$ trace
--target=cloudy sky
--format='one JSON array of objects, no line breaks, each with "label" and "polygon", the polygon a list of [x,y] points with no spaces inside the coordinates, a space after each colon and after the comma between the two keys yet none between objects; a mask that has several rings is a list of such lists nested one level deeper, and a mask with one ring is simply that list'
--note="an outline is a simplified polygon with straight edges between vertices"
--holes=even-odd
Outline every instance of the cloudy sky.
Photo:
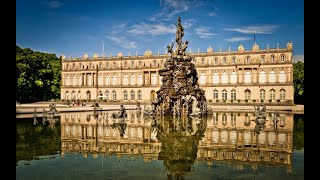
[{"label": "cloudy sky", "polygon": [[175,23],[179,15],[185,30],[183,41],[188,40],[189,44],[187,51],[197,52],[199,48],[202,53],[210,46],[217,52],[221,47],[222,51],[234,50],[242,43],[246,49],[251,49],[254,42],[254,36],[261,49],[270,48],[276,48],[278,43],[280,48],[284,48],[288,42],[292,41],[294,49],[293,55],[304,58],[304,0],[268,0],[264,1],[234,0],[89,0],[16,0],[16,44],[23,48],[29,48],[39,51],[53,53],[59,56],[63,54],[68,57],[81,57],[87,53],[91,58],[95,52],[100,56],[104,52],[105,56],[116,55],[119,51],[126,55],[141,55],[147,50],[151,50],[154,54],[158,53],[162,54],[166,52],[166,47],[175,37]]}]

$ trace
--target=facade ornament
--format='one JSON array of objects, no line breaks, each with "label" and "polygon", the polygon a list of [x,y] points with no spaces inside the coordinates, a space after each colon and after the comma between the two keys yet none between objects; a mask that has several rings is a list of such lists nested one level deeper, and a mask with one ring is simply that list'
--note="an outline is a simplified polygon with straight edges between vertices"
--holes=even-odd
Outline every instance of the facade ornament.
[{"label": "facade ornament", "polygon": [[238,51],[239,53],[243,53],[245,50],[242,44],[241,43],[238,47]]},{"label": "facade ornament", "polygon": [[145,50],[144,56],[147,57],[151,57],[152,55],[152,54],[151,50],[147,50],[146,52]]},{"label": "facade ornament", "polygon": [[259,45],[258,45],[255,43],[252,48],[252,51],[255,52],[259,52],[260,48],[259,50]]},{"label": "facade ornament", "polygon": [[123,53],[119,51],[117,55],[118,58],[120,58],[124,55],[121,54]]},{"label": "facade ornament", "polygon": [[84,54],[83,57],[83,59],[88,59],[88,54]]},{"label": "facade ornament", "polygon": [[293,49],[293,45],[292,41],[287,43],[287,48],[288,50],[292,50]]},{"label": "facade ornament", "polygon": [[93,59],[98,59],[98,54],[96,52],[93,56]]},{"label": "facade ornament", "polygon": [[208,54],[211,53],[209,54],[213,53],[213,49],[210,45],[207,49],[207,52]]}]

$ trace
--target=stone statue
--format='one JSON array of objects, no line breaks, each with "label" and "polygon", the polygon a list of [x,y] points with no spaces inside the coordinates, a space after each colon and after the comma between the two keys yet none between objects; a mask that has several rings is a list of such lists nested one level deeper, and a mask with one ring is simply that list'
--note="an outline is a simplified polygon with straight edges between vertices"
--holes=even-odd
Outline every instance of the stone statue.
[{"label": "stone statue", "polygon": [[180,46],[182,37],[183,37],[184,33],[184,29],[182,25],[181,24],[181,20],[180,16],[179,16],[176,23],[177,30],[176,31],[176,41],[178,45],[179,46]]}]

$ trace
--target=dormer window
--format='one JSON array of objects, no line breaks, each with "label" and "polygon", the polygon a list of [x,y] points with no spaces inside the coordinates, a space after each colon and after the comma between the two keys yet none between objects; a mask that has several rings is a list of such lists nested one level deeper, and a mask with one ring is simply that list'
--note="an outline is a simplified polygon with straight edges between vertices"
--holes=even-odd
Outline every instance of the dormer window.
[{"label": "dormer window", "polygon": [[234,57],[232,57],[232,64],[235,64],[236,62],[236,58]]},{"label": "dormer window", "polygon": [[134,61],[131,61],[131,68],[134,68]]}]

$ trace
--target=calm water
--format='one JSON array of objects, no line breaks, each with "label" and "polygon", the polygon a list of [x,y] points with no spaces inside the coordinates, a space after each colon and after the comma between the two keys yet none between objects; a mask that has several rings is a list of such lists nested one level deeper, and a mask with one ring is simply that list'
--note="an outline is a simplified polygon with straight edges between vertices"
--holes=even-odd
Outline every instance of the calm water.
[{"label": "calm water", "polygon": [[78,180],[85,179],[185,179],[276,179],[304,179],[304,115],[290,114],[280,114],[277,130],[272,122],[273,113],[268,113],[266,127],[260,130],[259,134],[254,131],[256,123],[252,121],[255,117],[253,113],[235,112],[217,112],[211,117],[205,119],[193,118],[157,118],[146,117],[135,111],[128,111],[128,118],[124,121],[110,118],[112,112],[103,112],[97,113],[92,112],[74,113],[61,113],[54,118],[43,119],[41,115],[35,118],[31,116],[17,116],[16,121],[16,179],[74,179]]}]

